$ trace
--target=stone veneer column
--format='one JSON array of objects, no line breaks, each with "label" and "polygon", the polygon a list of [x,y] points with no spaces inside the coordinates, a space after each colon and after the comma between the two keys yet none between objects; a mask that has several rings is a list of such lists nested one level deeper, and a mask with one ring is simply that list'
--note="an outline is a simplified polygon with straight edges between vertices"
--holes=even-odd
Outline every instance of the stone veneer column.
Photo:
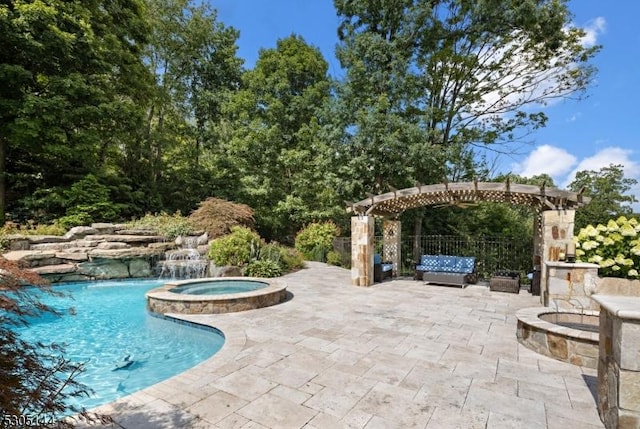
[{"label": "stone veneer column", "polygon": [[594,295],[593,299],[601,305],[600,318],[598,376],[598,410],[601,419],[607,429],[640,429],[640,297],[604,295]]},{"label": "stone veneer column", "polygon": [[374,280],[373,269],[374,239],[374,218],[371,216],[353,216],[351,219],[351,255],[352,259],[351,266],[351,283],[355,286],[371,286]]},{"label": "stone veneer column", "polygon": [[570,263],[559,261],[545,261],[546,270],[545,274],[547,290],[547,298],[550,303],[556,302],[551,306],[555,309],[572,308],[592,309],[597,310],[597,305],[595,308],[591,296],[596,292],[597,286],[599,266],[597,264],[578,262],[574,263]]},{"label": "stone veneer column", "polygon": [[398,276],[401,269],[401,221],[384,220],[383,225],[383,256],[382,254],[383,261],[388,261],[393,263],[393,276]]},{"label": "stone veneer column", "polygon": [[568,210],[549,210],[541,212],[541,257],[542,261],[541,274],[541,303],[545,306],[549,306],[549,295],[547,281],[547,272],[546,261],[558,261],[560,258],[560,253],[566,251],[567,244],[572,241],[574,232],[574,226],[575,210]]}]

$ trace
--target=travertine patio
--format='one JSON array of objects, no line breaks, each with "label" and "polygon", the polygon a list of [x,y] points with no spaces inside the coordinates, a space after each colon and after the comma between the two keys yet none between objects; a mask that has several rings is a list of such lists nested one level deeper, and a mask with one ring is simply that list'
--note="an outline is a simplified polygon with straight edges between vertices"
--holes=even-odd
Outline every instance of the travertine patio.
[{"label": "travertine patio", "polygon": [[220,328],[227,337],[223,349],[209,360],[173,378],[99,409],[112,415],[119,428],[341,428],[550,428],[603,428],[595,408],[596,370],[569,365],[535,353],[517,343],[515,313],[519,308],[539,306],[539,299],[523,291],[520,295],[492,292],[485,286],[471,286],[464,289],[426,285],[413,280],[388,281],[369,288],[353,287],[348,270],[309,262],[308,268],[284,277],[293,298],[277,306],[238,313],[180,317]]}]

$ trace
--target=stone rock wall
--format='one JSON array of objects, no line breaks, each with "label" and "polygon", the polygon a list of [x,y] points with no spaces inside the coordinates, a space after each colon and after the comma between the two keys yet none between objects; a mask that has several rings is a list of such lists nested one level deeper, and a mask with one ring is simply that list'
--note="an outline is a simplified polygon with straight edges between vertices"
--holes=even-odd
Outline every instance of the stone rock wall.
[{"label": "stone rock wall", "polygon": [[63,236],[48,236],[10,235],[6,237],[9,251],[3,255],[7,260],[22,261],[26,267],[53,282],[102,279],[139,278],[152,276],[157,265],[164,257],[166,251],[176,248],[176,243],[150,229],[126,229],[124,224],[95,223],[90,226],[74,227]]}]

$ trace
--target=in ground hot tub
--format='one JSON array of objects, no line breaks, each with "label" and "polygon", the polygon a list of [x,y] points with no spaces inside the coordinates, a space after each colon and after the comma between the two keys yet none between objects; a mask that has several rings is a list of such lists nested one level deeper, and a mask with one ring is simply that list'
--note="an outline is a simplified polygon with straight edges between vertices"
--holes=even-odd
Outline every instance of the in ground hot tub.
[{"label": "in ground hot tub", "polygon": [[233,312],[249,310],[274,305],[284,301],[287,297],[286,284],[282,281],[270,279],[239,277],[227,277],[223,278],[210,278],[169,282],[159,288],[146,292],[147,308],[153,313],[206,314],[212,314]]},{"label": "in ground hot tub", "polygon": [[208,280],[193,282],[189,282],[183,285],[168,289],[172,293],[192,295],[212,295],[233,294],[250,292],[267,287],[269,283],[265,281],[238,279],[233,280],[225,278],[224,279]]}]

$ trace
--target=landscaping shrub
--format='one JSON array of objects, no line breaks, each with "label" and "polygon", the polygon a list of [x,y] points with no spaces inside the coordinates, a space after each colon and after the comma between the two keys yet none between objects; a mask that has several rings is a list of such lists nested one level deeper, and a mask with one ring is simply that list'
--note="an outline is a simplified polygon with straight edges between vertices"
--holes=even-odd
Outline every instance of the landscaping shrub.
[{"label": "landscaping shrub", "polygon": [[292,248],[281,245],[277,243],[271,243],[263,246],[260,251],[259,259],[273,261],[279,265],[283,273],[293,271],[303,267],[303,257],[298,251]]},{"label": "landscaping shrub", "polygon": [[[119,204],[115,204],[111,201],[110,190],[107,186],[100,182],[98,178],[92,174],[88,174],[69,188],[63,192],[64,204],[66,208],[66,216],[62,218],[69,226],[87,225],[93,222],[114,221],[118,219],[123,207]],[[72,224],[74,221],[79,223]]]},{"label": "landscaping shrub", "polygon": [[162,212],[159,214],[147,214],[142,218],[128,223],[127,228],[148,228],[157,230],[159,234],[165,236],[169,239],[172,240],[179,236],[191,235],[197,231],[186,216],[182,216],[179,211],[172,215]]},{"label": "landscaping shrub", "polygon": [[59,236],[64,235],[68,230],[58,223],[48,224],[37,224],[34,222],[30,222],[25,225],[21,225],[11,222],[7,222],[0,230],[0,237],[11,234],[34,235],[54,235]]},{"label": "landscaping shrub", "polygon": [[197,228],[206,231],[211,239],[223,236],[230,233],[233,226],[242,226],[252,228],[254,224],[253,211],[250,207],[244,204],[234,203],[221,199],[211,197],[199,203],[199,208],[194,211],[189,217],[190,223]]},{"label": "landscaping shrub", "polygon": [[262,260],[269,260],[274,262],[278,264],[284,270],[288,270],[283,260],[282,256],[282,252],[283,248],[279,244],[275,243],[271,243],[263,246],[260,250],[259,259]]},{"label": "landscaping shrub", "polygon": [[246,269],[245,274],[252,277],[262,277],[266,278],[277,277],[282,275],[282,268],[279,263],[273,260],[269,259],[257,259],[259,260],[254,260],[249,263]]},{"label": "landscaping shrub", "polygon": [[337,266],[341,266],[342,264],[342,258],[339,252],[332,250],[326,253],[326,262],[329,264]]},{"label": "landscaping shrub", "polygon": [[257,233],[247,227],[235,226],[231,228],[231,233],[225,236],[215,239],[211,242],[208,257],[218,266],[241,266],[249,263],[253,258],[257,258],[261,249],[264,244],[263,241]]},{"label": "landscaping shrub", "polygon": [[92,224],[93,220],[92,216],[86,213],[75,213],[77,214],[72,214],[61,217],[55,220],[54,223],[60,225],[61,229],[67,230],[73,227],[87,225]]},{"label": "landscaping shrub", "polygon": [[291,271],[300,269],[304,267],[304,260],[303,256],[300,252],[293,248],[287,247],[280,247],[281,252],[280,255],[283,266],[285,271]]},{"label": "landscaping shrub", "polygon": [[310,224],[297,233],[295,240],[295,248],[303,254],[306,259],[325,262],[327,253],[333,249],[333,241],[340,233],[339,228],[332,222],[325,222],[323,223],[314,223]]},{"label": "landscaping shrub", "polygon": [[576,256],[578,261],[593,263],[600,265],[599,273],[601,276],[639,279],[640,255],[640,223],[634,218],[628,219],[622,216],[615,220],[609,220],[607,225],[600,224],[596,226],[590,225],[582,229],[574,239],[576,246]]}]

